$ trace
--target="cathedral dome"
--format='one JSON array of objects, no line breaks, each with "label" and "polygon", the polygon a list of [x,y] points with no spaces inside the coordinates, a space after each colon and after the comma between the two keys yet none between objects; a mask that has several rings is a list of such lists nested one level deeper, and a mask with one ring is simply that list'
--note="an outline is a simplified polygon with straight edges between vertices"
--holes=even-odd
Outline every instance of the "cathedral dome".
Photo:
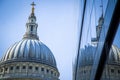
[{"label": "cathedral dome", "polygon": [[28,18],[28,22],[26,24],[26,31],[22,39],[23,40],[21,40],[10,47],[2,58],[0,62],[0,79],[5,80],[59,80],[59,72],[57,68],[56,61],[54,56],[50,49],[43,43],[40,41],[38,36],[37,33],[38,24],[36,22],[36,17],[34,13],[34,6],[35,6],[34,2],[30,5],[32,5],[32,12]]},{"label": "cathedral dome", "polygon": [[5,55],[2,59],[1,61],[2,63],[11,62],[15,62],[13,61],[18,62],[18,61],[21,62],[19,61],[30,62],[35,62],[44,64],[57,68],[56,66],[56,62],[52,52],[51,51],[47,46],[40,41],[38,36],[37,34],[37,30],[38,24],[36,22],[36,17],[34,13],[34,8],[35,4],[33,2],[32,7],[32,11],[29,17],[28,18],[28,22],[26,24],[26,32],[21,41],[17,42],[8,49]]},{"label": "cathedral dome", "polygon": [[45,64],[56,68],[56,62],[52,52],[51,51],[47,46],[40,41],[38,40],[32,39],[34,40],[30,39],[24,39],[22,40],[18,42],[17,42],[8,49],[5,55],[2,59],[1,62],[5,63],[8,62],[19,62],[17,61],[21,62],[19,61],[30,62],[35,62]]}]

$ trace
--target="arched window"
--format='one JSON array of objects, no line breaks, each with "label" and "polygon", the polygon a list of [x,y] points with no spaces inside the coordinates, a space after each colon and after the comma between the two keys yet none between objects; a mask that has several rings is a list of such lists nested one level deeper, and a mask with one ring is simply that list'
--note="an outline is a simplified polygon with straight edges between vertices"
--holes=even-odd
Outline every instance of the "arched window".
[{"label": "arched window", "polygon": [[7,69],[9,68],[5,68],[5,71],[9,70]]},{"label": "arched window", "polygon": [[33,22],[33,19],[30,21]]},{"label": "arched window", "polygon": [[38,71],[38,67],[35,67],[35,70]]},{"label": "arched window", "polygon": [[29,66],[30,71],[32,68],[32,66]]},{"label": "arched window", "polygon": [[49,70],[47,68],[47,73],[49,73]]},{"label": "arched window", "polygon": [[51,74],[53,74],[53,71],[51,71]]},{"label": "arched window", "polygon": [[26,69],[26,66],[23,66],[22,69]]},{"label": "arched window", "polygon": [[114,69],[111,69],[111,73],[114,73]]},{"label": "arched window", "polygon": [[19,69],[19,66],[16,66],[16,69]]},{"label": "arched window", "polygon": [[41,68],[41,71],[44,71],[44,68]]},{"label": "arched window", "polygon": [[13,66],[12,67],[11,65],[10,70],[13,70]]},{"label": "arched window", "polygon": [[33,25],[31,25],[31,31],[33,31]]},{"label": "arched window", "polygon": [[118,70],[119,75],[120,74],[120,70]]}]

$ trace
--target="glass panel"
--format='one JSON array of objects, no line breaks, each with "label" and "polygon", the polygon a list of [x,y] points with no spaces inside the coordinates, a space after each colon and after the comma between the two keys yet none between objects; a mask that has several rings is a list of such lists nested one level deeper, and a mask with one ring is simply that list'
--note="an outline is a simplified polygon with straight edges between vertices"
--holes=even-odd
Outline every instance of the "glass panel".
[{"label": "glass panel", "polygon": [[[111,47],[107,61],[105,66],[103,74],[102,79],[109,80],[120,80],[120,36],[119,38],[120,32],[120,23],[114,39],[113,43]],[[103,75],[106,74],[106,76]]]},{"label": "glass panel", "polygon": [[[80,29],[79,33],[78,34],[80,35],[78,44],[79,44],[78,48],[78,52],[76,56],[75,61],[73,72],[73,80],[90,80],[91,76],[93,78],[92,76],[96,74],[95,73],[98,67],[99,62],[101,55],[105,42],[106,37],[110,26],[110,22],[112,18],[115,6],[117,1],[115,0],[109,0],[111,1],[106,0],[102,1],[103,0],[86,0],[86,3],[85,12],[84,16],[80,14],[80,18],[79,16],[81,22],[79,22],[80,24],[78,29],[79,31]],[[112,75],[116,76],[115,74],[120,72],[120,71],[118,68],[116,71],[115,67],[111,68],[109,64],[108,66],[106,63],[102,76],[101,80],[119,80],[120,78],[115,79],[115,76],[114,79],[110,77],[108,77]],[[85,5],[81,0],[80,2],[81,7],[82,6],[80,12],[81,10],[81,14],[84,11],[83,6]],[[120,56],[119,54],[114,54],[114,57],[110,58],[113,59],[118,60],[118,56]],[[111,53],[120,51],[120,46],[120,45],[116,45],[119,47],[119,49],[112,51],[110,49]],[[117,41],[112,42],[118,44],[120,40],[119,40],[115,38]],[[82,35],[80,31],[81,27],[83,27],[82,32]],[[82,24],[82,18],[84,18],[83,25]],[[119,29],[117,33],[118,34],[120,34]],[[116,35],[116,36],[120,37],[117,35]],[[113,63],[112,65],[114,65]],[[120,58],[119,59],[120,61]]]}]

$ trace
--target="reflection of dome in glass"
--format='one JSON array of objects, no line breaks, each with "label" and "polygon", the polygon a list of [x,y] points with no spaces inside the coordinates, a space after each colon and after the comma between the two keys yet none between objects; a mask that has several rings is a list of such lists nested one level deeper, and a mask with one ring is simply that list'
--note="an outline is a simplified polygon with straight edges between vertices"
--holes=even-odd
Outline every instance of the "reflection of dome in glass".
[{"label": "reflection of dome in glass", "polygon": [[109,60],[108,61],[109,63],[114,62],[120,63],[120,49],[116,46],[112,45],[112,48],[110,49]]},{"label": "reflection of dome in glass", "polygon": [[[83,49],[81,49],[81,54],[79,60],[79,65],[81,66],[92,65],[94,60],[96,47],[94,46],[88,45],[90,46],[87,46]],[[114,62],[115,62],[119,63],[120,59],[120,49],[114,45],[113,44],[110,50],[109,57],[107,62],[110,64]]]},{"label": "reflection of dome in glass", "polygon": [[[78,69],[77,74],[78,75],[80,76],[77,76],[77,79],[79,80],[83,79],[81,80],[89,80],[91,75],[91,70],[93,70],[93,65],[95,57],[95,53],[96,47],[91,45],[87,46],[79,51],[81,51],[79,58],[79,62],[78,66],[79,64],[77,71]],[[113,45],[112,46],[110,50],[108,58],[104,67],[104,72],[103,70],[102,76],[100,80],[120,80],[120,49],[117,47]],[[76,63],[74,67],[76,68]],[[72,74],[75,76],[75,73]]]},{"label": "reflection of dome in glass", "polygon": [[7,53],[5,55],[2,59],[1,61],[4,62],[11,62],[16,61],[14,62],[19,61],[28,61],[40,63],[52,66],[56,68],[56,62],[52,52],[50,50],[47,46],[38,40],[26,39],[25,39],[21,40],[22,41],[16,43],[8,49]]},{"label": "reflection of dome in glass", "polygon": [[94,55],[96,54],[94,54],[96,47],[94,46],[88,45],[90,46],[85,46],[85,48],[83,49],[81,49],[81,54],[79,60],[79,65],[82,66],[92,65],[93,63]]}]

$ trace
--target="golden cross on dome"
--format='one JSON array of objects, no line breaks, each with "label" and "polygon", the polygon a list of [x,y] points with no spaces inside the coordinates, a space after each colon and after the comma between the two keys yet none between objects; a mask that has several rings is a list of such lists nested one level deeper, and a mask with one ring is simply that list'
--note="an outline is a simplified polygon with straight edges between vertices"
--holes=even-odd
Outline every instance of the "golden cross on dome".
[{"label": "golden cross on dome", "polygon": [[36,5],[33,1],[31,5],[32,5],[32,13],[34,13],[34,6]]}]

